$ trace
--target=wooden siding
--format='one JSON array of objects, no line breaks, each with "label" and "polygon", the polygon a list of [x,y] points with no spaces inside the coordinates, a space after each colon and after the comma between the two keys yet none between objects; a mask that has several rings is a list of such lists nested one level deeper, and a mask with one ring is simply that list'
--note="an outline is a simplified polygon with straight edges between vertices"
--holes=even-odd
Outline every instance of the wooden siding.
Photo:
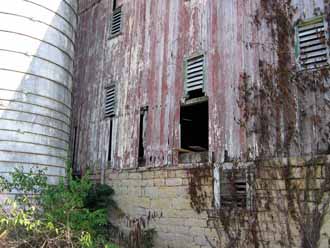
[{"label": "wooden siding", "polygon": [[[256,156],[261,145],[267,147],[270,155],[275,157],[278,133],[267,140],[257,135],[246,135],[246,130],[238,123],[244,113],[237,103],[240,98],[239,89],[244,74],[249,75],[249,81],[256,86],[262,84],[260,73],[260,60],[275,65],[278,58],[274,49],[274,37],[269,24],[265,18],[256,22],[257,14],[262,16],[262,6],[265,1],[245,0],[217,1],[209,0],[171,1],[155,0],[117,1],[123,12],[123,34],[113,39],[109,39],[109,28],[112,6],[112,0],[80,0],[78,43],[75,67],[74,110],[74,127],[78,127],[75,163],[82,165],[99,166],[106,164],[109,140],[110,120],[104,118],[104,88],[112,81],[117,81],[117,109],[116,116],[113,120],[113,166],[119,168],[136,167],[138,162],[138,148],[140,107],[149,106],[145,151],[148,165],[153,166],[173,165],[178,163],[176,150],[180,143],[180,108],[181,100],[184,95],[184,59],[194,54],[204,53],[206,66],[205,79],[206,85],[205,90],[209,100],[209,153],[216,162],[223,162],[225,149],[230,158],[243,159],[243,154],[252,149],[252,158]],[[294,19],[313,16],[313,10],[317,8],[324,11],[324,0],[294,0],[291,4],[297,7]],[[312,151],[311,144],[315,134],[310,131],[313,124],[304,122],[304,132],[300,141],[306,144],[302,149],[293,149],[294,155]],[[289,63],[294,64],[294,50],[292,44],[291,59]],[[273,118],[276,125],[281,127],[280,118]],[[323,111],[324,123],[327,123],[328,117]],[[282,108],[277,114],[281,116],[284,112]],[[308,101],[316,98],[313,94]],[[270,133],[279,131],[269,129]]]}]

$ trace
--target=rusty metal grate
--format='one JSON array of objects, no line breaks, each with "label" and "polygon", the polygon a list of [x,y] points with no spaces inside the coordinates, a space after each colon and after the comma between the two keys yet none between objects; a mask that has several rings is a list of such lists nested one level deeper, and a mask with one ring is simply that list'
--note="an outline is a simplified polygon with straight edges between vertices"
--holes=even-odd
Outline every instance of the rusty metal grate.
[{"label": "rusty metal grate", "polygon": [[104,90],[106,91],[105,98],[105,118],[109,117],[113,117],[115,115],[116,99],[115,100],[116,93],[116,89],[115,85],[111,85]]},{"label": "rusty metal grate", "polygon": [[112,15],[111,24],[110,37],[114,37],[120,34],[122,29],[122,9],[123,8],[119,7],[118,8],[114,10]]},{"label": "rusty metal grate", "polygon": [[300,23],[297,27],[297,35],[299,54],[299,63],[303,69],[311,69],[320,67],[328,65],[329,57],[329,52],[327,42],[326,29],[324,19],[323,17],[319,17]]},{"label": "rusty metal grate", "polygon": [[186,60],[185,81],[185,88],[186,94],[188,94],[193,91],[200,90],[204,90],[204,63],[205,63],[204,59],[204,55],[200,55],[188,59]]}]

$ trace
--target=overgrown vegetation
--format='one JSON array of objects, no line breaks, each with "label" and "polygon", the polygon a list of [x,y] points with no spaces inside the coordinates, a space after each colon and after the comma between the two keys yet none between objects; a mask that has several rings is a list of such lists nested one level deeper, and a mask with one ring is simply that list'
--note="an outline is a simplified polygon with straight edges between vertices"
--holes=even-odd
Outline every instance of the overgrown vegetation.
[{"label": "overgrown vegetation", "polygon": [[93,185],[87,174],[81,179],[74,180],[68,172],[66,179],[61,179],[57,185],[48,185],[45,170],[31,171],[25,175],[22,170],[16,169],[11,175],[11,180],[1,178],[0,189],[4,192],[17,195],[2,202],[0,210],[0,247],[17,247],[21,248],[30,247],[55,248],[57,247],[110,248],[115,248],[116,246],[109,242],[107,232],[109,224],[107,213],[109,206],[115,207],[112,197],[113,191],[109,186],[103,185]]}]

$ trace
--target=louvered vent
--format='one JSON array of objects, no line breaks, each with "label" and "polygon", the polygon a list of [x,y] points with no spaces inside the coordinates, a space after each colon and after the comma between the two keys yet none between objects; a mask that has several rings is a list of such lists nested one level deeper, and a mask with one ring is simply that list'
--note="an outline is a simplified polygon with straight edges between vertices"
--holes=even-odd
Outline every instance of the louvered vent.
[{"label": "louvered vent", "polygon": [[107,88],[106,87],[105,105],[105,117],[113,117],[115,114],[116,98],[115,100],[116,93],[116,89],[115,85],[113,85]]},{"label": "louvered vent", "polygon": [[120,7],[115,10],[114,11],[112,16],[111,25],[111,32],[110,37],[114,37],[120,34],[121,33],[122,25],[122,8]]},{"label": "louvered vent", "polygon": [[221,207],[239,207],[243,208],[247,207],[247,196],[248,198],[247,189],[247,182],[246,169],[231,169],[229,170],[222,170],[220,181],[220,199]]},{"label": "louvered vent", "polygon": [[188,94],[193,91],[200,90],[204,90],[204,55],[199,55],[201,56],[198,56],[187,59],[186,64],[185,82],[185,86],[186,94]]},{"label": "louvered vent", "polygon": [[297,33],[298,38],[299,54],[299,61],[302,68],[311,69],[320,67],[328,64],[329,54],[327,43],[325,23],[323,17],[318,17],[318,18],[308,21],[302,23],[298,25],[297,29],[298,35]]}]

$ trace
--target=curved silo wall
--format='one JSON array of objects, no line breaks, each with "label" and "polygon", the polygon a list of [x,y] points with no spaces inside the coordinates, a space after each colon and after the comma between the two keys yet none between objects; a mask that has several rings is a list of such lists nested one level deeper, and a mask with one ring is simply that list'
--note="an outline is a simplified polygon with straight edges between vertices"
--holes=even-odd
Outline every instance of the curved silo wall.
[{"label": "curved silo wall", "polygon": [[47,173],[50,183],[55,183],[60,177],[65,175],[65,165],[68,153],[71,116],[71,100],[75,31],[77,18],[76,13],[78,0],[2,0],[0,6],[0,176],[7,177],[9,172],[15,168],[23,168],[26,172],[33,168],[47,168]]}]

